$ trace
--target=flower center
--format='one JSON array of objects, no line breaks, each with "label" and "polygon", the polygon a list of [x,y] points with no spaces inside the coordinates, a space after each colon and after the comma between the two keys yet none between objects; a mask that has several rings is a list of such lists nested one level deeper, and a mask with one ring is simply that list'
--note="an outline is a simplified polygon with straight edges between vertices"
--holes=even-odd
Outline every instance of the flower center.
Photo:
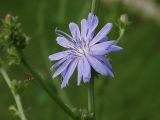
[{"label": "flower center", "polygon": [[82,46],[84,47],[79,47],[77,50],[79,54],[77,55],[81,56],[89,53],[89,49],[88,46]]}]

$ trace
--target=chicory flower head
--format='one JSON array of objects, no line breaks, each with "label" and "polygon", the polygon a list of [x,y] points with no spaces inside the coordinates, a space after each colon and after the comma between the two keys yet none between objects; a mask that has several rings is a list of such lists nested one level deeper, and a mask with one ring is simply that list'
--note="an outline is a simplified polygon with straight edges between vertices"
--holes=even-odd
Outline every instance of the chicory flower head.
[{"label": "chicory flower head", "polygon": [[91,76],[91,69],[93,68],[96,72],[106,76],[110,76],[113,77],[112,68],[111,64],[109,62],[105,57],[105,55],[111,53],[109,52],[114,52],[118,51],[122,49],[122,47],[117,46],[115,40],[109,41],[107,36],[110,31],[112,27],[112,23],[107,23],[95,36],[95,30],[98,24],[98,17],[95,15],[91,13],[90,12],[87,19],[82,19],[80,29],[79,29],[78,25],[72,22],[69,24],[69,28],[71,33],[71,36],[67,34],[60,30],[56,30],[59,36],[56,39],[57,43],[68,50],[60,52],[50,55],[49,57],[50,61],[58,61],[51,68],[53,71],[56,67],[60,66],[59,67],[55,72],[53,76],[53,79],[59,75],[61,74],[63,78],[63,80],[61,84],[61,88],[65,87],[68,83],[69,80],[76,68],[77,66],[78,76],[77,81],[77,85],[80,85],[82,78],[84,83],[90,82]]}]

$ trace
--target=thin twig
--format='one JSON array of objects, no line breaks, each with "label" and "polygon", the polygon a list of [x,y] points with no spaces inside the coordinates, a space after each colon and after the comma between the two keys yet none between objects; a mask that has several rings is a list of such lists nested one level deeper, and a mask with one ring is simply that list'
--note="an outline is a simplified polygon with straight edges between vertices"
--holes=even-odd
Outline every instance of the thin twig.
[{"label": "thin twig", "polygon": [[24,113],[23,108],[21,101],[21,99],[19,95],[20,94],[18,94],[15,92],[11,83],[11,81],[9,77],[4,68],[0,68],[0,72],[2,75],[8,86],[9,87],[12,94],[15,100],[17,108],[18,108],[19,116],[21,119],[22,120],[27,120],[27,119]]}]

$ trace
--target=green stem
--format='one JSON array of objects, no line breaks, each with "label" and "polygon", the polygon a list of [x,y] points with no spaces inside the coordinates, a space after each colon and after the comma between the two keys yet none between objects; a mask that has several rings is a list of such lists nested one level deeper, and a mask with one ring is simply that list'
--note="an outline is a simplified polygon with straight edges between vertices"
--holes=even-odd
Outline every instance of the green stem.
[{"label": "green stem", "polygon": [[88,110],[90,118],[90,120],[95,120],[95,107],[94,94],[94,79],[91,79],[88,87]]},{"label": "green stem", "polygon": [[116,44],[118,44],[123,36],[125,32],[125,31],[126,30],[122,29],[120,30],[120,34],[116,41]]},{"label": "green stem", "polygon": [[22,57],[22,62],[27,69],[32,73],[40,85],[45,91],[63,110],[72,118],[76,120],[78,120],[78,117],[80,117],[76,115],[69,106],[64,103],[57,94],[54,93],[50,87],[49,88],[45,81],[39,73],[38,75],[38,71],[31,66],[33,65],[30,65],[26,58],[25,57],[25,56],[21,50],[21,53],[20,53]]},{"label": "green stem", "polygon": [[[94,93],[94,79],[91,79],[88,86],[88,108],[89,116],[89,120],[95,120],[95,102],[94,98],[95,100]],[[94,13],[95,12],[96,4],[96,0],[92,0],[91,12]]]},{"label": "green stem", "polygon": [[91,11],[93,14],[95,12],[96,2],[96,0],[92,0]]},{"label": "green stem", "polygon": [[44,65],[46,68],[47,71],[49,67],[47,56],[48,52],[48,46],[46,40],[45,42],[46,37],[45,39],[45,34],[43,34],[45,31],[45,22],[46,18],[45,14],[46,16],[46,11],[47,5],[48,5],[46,0],[39,0],[37,14],[37,31],[36,29],[37,36],[41,50],[40,53],[41,51],[42,56],[42,60],[44,64]]},{"label": "green stem", "polygon": [[4,79],[9,87],[14,98],[18,109],[19,115],[19,116],[21,119],[22,120],[27,120],[24,113],[23,108],[21,101],[21,99],[19,95],[20,94],[17,94],[14,90],[10,79],[8,75],[4,69],[2,68],[0,68],[0,71]]},{"label": "green stem", "polygon": [[[64,25],[65,19],[65,14],[67,6],[67,0],[59,0],[59,8],[57,18],[57,22],[62,25],[63,23]],[[55,19],[55,18],[54,17],[54,19]]]},{"label": "green stem", "polygon": [[120,34],[116,41],[116,43],[119,43],[125,32],[124,28],[123,30],[122,28],[120,31]]}]

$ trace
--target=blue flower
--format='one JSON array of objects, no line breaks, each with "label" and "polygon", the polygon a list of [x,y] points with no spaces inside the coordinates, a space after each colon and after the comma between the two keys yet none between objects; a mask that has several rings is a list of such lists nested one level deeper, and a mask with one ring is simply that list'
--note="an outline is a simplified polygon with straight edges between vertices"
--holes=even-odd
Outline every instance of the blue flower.
[{"label": "blue flower", "polygon": [[71,36],[67,34],[60,30],[55,29],[59,36],[56,39],[57,43],[68,50],[60,52],[50,55],[49,57],[50,61],[58,61],[51,68],[53,71],[56,67],[60,66],[59,67],[55,72],[52,77],[53,79],[59,75],[61,74],[63,78],[63,80],[61,84],[61,88],[65,87],[67,85],[70,78],[74,72],[77,66],[78,76],[77,81],[77,85],[81,85],[80,84],[83,78],[83,82],[86,83],[90,81],[91,77],[91,68],[93,68],[96,72],[106,76],[114,76],[112,72],[112,67],[108,60],[105,57],[105,55],[110,53],[111,52],[116,52],[122,49],[122,47],[116,46],[116,42],[114,40],[110,41],[108,41],[108,37],[107,36],[110,31],[112,27],[112,23],[107,23],[95,36],[95,30],[98,24],[98,17],[91,13],[90,12],[87,19],[82,19],[80,29],[79,29],[78,25],[72,22],[69,24],[69,28],[71,33]]}]

